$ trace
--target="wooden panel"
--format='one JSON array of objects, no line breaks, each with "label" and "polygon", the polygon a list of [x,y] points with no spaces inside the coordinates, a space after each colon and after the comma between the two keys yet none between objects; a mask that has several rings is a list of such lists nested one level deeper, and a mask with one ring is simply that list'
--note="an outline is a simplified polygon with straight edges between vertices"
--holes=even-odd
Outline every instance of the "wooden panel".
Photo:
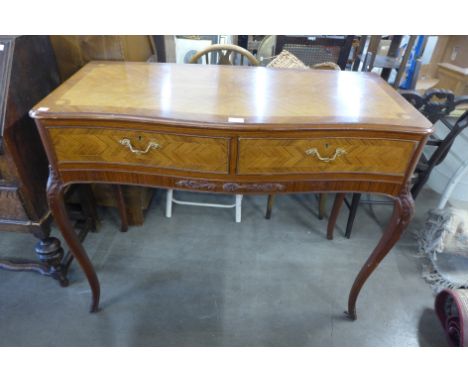
[{"label": "wooden panel", "polygon": [[9,52],[11,42],[8,40],[0,38],[0,140],[3,133],[3,127],[5,104],[4,100],[6,95],[7,85],[7,81],[8,57],[9,59],[8,50]]},{"label": "wooden panel", "polygon": [[30,220],[26,214],[17,188],[15,187],[0,186],[0,219],[5,220],[9,219],[21,221]]},{"label": "wooden panel", "polygon": [[[154,193],[154,189],[150,188],[133,186],[121,186],[127,214],[128,223],[130,226],[139,225],[143,225],[144,221],[144,212],[148,209]],[[93,184],[92,187],[96,202],[99,205],[109,207],[117,207],[117,200],[115,194],[114,186],[106,184]]]},{"label": "wooden panel", "polygon": [[[463,67],[467,67],[468,59],[468,36],[464,35],[453,35],[448,37],[447,44],[444,51],[444,55],[439,62],[446,62],[458,66]],[[455,48],[457,52],[455,59],[452,60],[452,55]]]},{"label": "wooden panel", "polygon": [[[151,132],[119,129],[91,128],[66,128],[54,127],[49,130],[59,163],[73,162],[116,163],[156,167],[170,169],[224,174],[228,173],[228,166],[229,140],[225,138],[216,138]],[[154,143],[159,146],[143,154],[132,153],[129,148],[119,142],[123,139],[129,139],[134,149],[145,151],[150,143]]]},{"label": "wooden panel", "polygon": [[16,186],[19,191],[2,191],[3,196],[0,200],[0,218],[3,222],[3,228],[8,220],[16,227],[16,220],[23,221],[27,215],[27,220],[38,221],[47,213],[48,209],[45,191],[48,173],[48,161],[34,121],[27,115],[33,105],[48,94],[60,84],[54,56],[49,40],[47,36],[0,36],[0,147],[0,186]]},{"label": "wooden panel", "polygon": [[452,90],[456,95],[464,95],[468,93],[468,74],[466,73],[467,69],[449,64],[445,63],[439,63],[437,74],[439,78],[438,87],[440,88]]},{"label": "wooden panel", "polygon": [[5,183],[5,174],[7,171],[8,170],[7,163],[5,156],[0,153],[0,184]]},{"label": "wooden panel", "polygon": [[[255,174],[318,173],[372,173],[403,176],[412,158],[416,143],[411,141],[374,139],[342,138],[298,139],[249,139],[240,139],[239,150],[238,174]],[[327,162],[326,158],[333,158],[336,153],[336,159]],[[317,151],[317,155],[310,152],[314,147]],[[345,150],[341,156],[336,150]],[[318,155],[323,159],[319,160]]]},{"label": "wooden panel", "polygon": [[50,37],[51,42],[56,56],[61,78],[65,80],[90,61],[95,60],[143,61],[144,62],[151,56],[152,52],[150,37],[146,36],[118,35],[120,36],[104,35],[55,35]]},{"label": "wooden panel", "polygon": [[104,169],[97,171],[69,170],[59,172],[63,183],[87,182],[92,183],[109,183],[135,185],[142,185],[151,187],[181,189],[210,193],[217,192],[225,194],[239,194],[293,193],[316,192],[374,192],[396,196],[400,193],[402,188],[401,179],[390,181],[379,181],[375,179],[363,180],[314,180],[306,181],[302,179],[296,181],[289,179],[283,181],[268,179],[257,179],[249,181],[243,181],[238,178],[227,181],[219,181],[210,179],[177,177],[173,177],[166,175],[158,175],[153,173],[123,172]]}]

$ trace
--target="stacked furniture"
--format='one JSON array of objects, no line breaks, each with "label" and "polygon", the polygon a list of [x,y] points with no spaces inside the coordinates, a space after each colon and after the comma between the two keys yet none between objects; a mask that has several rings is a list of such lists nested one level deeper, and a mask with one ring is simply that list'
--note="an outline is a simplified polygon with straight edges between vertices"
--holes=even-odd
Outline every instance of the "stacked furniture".
[{"label": "stacked furniture", "polygon": [[62,285],[67,285],[66,270],[69,263],[64,257],[64,252],[58,239],[51,236],[51,214],[47,204],[46,187],[48,172],[48,162],[34,122],[28,115],[30,108],[60,84],[54,55],[48,36],[0,36],[0,230],[32,233],[39,241],[35,249],[39,262],[25,260],[1,258],[0,268],[12,270],[32,270],[58,279]]},{"label": "stacked furniture", "polygon": [[[430,137],[426,144],[426,148],[420,158],[412,178],[411,187],[412,198],[416,199],[423,187],[428,181],[433,169],[444,161],[456,139],[468,126],[468,111],[466,111],[458,118],[449,116],[457,107],[468,103],[468,96],[463,96],[455,97],[452,91],[441,89],[432,89],[421,95],[414,91],[405,91],[401,93],[404,98],[424,115],[432,123],[440,122],[447,128],[448,132],[443,138],[439,137],[434,134]],[[346,201],[344,192],[336,196],[328,226],[327,237],[332,240],[335,223],[343,202],[348,206],[350,210],[346,226],[345,237],[350,238],[354,222],[361,199],[361,193],[354,193],[351,202]],[[452,190],[460,180],[462,175],[467,171],[468,165],[463,163],[453,177],[445,190],[440,202],[438,208],[444,208]],[[374,203],[371,201],[366,203]],[[378,202],[381,204],[386,202]]]}]

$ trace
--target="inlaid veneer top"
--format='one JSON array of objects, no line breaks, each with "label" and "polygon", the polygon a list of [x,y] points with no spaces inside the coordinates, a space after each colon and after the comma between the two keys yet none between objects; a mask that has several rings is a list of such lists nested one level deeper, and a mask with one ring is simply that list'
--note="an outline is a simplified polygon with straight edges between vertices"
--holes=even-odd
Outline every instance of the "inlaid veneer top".
[{"label": "inlaid veneer top", "polygon": [[203,126],[205,125],[226,127],[244,125],[254,125],[258,127],[278,124],[303,126],[353,124],[388,126],[425,131],[430,130],[431,124],[380,77],[369,73],[316,70],[305,70],[207,65],[109,62],[90,62],[33,108],[30,113],[33,118],[62,118],[66,119],[85,118],[150,121],[175,123],[180,122]]}]

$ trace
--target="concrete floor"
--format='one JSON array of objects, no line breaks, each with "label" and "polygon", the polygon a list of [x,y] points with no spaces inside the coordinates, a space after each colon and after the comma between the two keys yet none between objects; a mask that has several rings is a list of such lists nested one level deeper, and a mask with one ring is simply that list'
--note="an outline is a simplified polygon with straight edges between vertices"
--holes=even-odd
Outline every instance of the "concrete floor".
[{"label": "concrete floor", "polygon": [[[416,257],[416,243],[412,233],[422,227],[427,209],[434,207],[438,196],[426,189],[418,199],[416,216],[406,233],[365,285],[358,301],[358,320],[352,323],[344,318],[349,290],[358,271],[381,236],[383,226],[391,213],[391,206],[374,206],[377,221],[367,206],[360,207],[351,240],[345,239],[342,234],[347,214],[343,209],[333,243],[325,240],[326,220],[317,220],[317,203],[313,195],[278,196],[270,222],[263,218],[267,197],[244,197],[242,224],[234,223],[234,211],[175,205],[173,219],[164,218],[164,191],[157,191],[143,227],[131,227],[128,233],[119,233],[117,214],[114,210],[102,210],[102,225],[99,234],[88,234],[85,246],[101,281],[102,295],[101,312],[89,315],[90,291],[81,271],[74,262],[70,274],[71,286],[61,289],[55,281],[35,274],[0,271],[0,346],[446,346],[443,332],[434,314],[432,289],[420,277],[421,259]],[[31,235],[1,232],[0,237],[2,256],[33,256],[34,239]],[[219,200],[227,197],[208,195],[200,197]]]}]

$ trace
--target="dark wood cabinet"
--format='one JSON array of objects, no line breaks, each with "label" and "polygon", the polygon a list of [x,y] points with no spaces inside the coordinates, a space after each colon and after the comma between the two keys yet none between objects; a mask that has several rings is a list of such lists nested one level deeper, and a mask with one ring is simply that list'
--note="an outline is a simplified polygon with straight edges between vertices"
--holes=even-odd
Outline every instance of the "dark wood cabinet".
[{"label": "dark wood cabinet", "polygon": [[[27,232],[34,234],[39,240],[35,250],[41,261],[37,263],[26,261],[18,263],[4,258],[0,261],[0,268],[16,270],[34,270],[57,278],[64,285],[67,281],[61,269],[63,253],[59,240],[50,236],[51,217],[45,192],[48,174],[48,162],[34,122],[27,114],[31,108],[60,84],[55,58],[48,36],[0,36],[0,230]],[[2,252],[2,257],[9,255]]]}]

